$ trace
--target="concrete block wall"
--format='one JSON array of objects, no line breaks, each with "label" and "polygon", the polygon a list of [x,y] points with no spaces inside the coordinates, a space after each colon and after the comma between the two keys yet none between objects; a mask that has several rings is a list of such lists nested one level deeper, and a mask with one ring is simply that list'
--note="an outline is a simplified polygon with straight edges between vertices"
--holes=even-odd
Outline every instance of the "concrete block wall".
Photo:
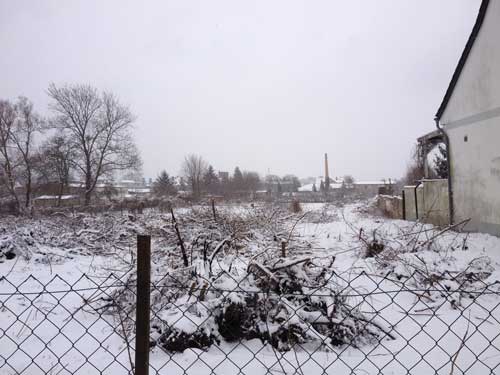
[{"label": "concrete block wall", "polygon": [[449,225],[448,181],[445,179],[435,179],[431,180],[424,180],[416,189],[416,205],[415,202],[415,186],[404,186],[405,198],[405,216],[407,220],[416,221],[417,219],[422,222],[429,223],[440,226]]},{"label": "concrete block wall", "polygon": [[403,204],[402,197],[397,196],[381,195],[377,196],[377,203],[378,209],[380,209],[384,215],[384,216],[395,219],[403,219]]}]

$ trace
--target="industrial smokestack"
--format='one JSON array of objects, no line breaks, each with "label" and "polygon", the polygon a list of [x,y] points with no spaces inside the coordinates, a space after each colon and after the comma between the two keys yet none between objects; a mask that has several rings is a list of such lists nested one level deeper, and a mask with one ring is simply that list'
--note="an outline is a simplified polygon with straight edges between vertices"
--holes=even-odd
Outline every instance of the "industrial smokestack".
[{"label": "industrial smokestack", "polygon": [[329,169],[328,166],[328,157],[326,152],[324,157],[325,169],[325,190],[328,191],[330,187]]}]

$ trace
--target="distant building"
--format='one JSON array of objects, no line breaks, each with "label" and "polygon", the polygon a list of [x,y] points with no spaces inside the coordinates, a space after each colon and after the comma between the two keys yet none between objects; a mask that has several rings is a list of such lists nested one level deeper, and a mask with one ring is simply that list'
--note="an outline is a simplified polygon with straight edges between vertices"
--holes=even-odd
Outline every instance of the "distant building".
[{"label": "distant building", "polygon": [[370,198],[368,197],[373,197],[379,194],[392,194],[393,186],[393,181],[389,179],[390,180],[366,181],[355,181],[351,185],[354,194],[360,196]]},{"label": "distant building", "polygon": [[274,194],[274,193],[278,193],[293,192],[296,190],[296,185],[291,181],[269,181],[271,182],[266,182],[266,187],[267,191]]},{"label": "distant building", "polygon": [[219,171],[218,174],[219,179],[227,181],[228,179],[229,181],[229,172],[223,171]]},{"label": "distant building", "polygon": [[[309,183],[305,184],[298,188],[299,193],[300,192],[313,192],[315,187],[317,192],[320,192],[320,186],[325,186],[325,180],[324,176],[317,176],[311,183],[311,179],[308,179]],[[333,190],[340,189],[342,186],[342,179],[336,178],[329,178],[329,190]]]},{"label": "distant building", "polygon": [[127,194],[129,197],[144,198],[149,197],[151,194],[151,189],[147,187],[143,188],[130,188],[127,190]]}]

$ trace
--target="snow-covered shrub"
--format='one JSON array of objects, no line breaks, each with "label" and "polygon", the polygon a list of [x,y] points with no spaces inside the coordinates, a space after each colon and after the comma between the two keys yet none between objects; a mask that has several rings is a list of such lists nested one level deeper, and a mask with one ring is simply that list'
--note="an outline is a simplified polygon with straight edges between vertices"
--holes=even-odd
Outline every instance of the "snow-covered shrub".
[{"label": "snow-covered shrub", "polygon": [[357,308],[350,306],[347,298],[342,296],[342,288],[330,283],[332,276],[329,265],[313,265],[309,259],[284,259],[276,261],[250,264],[247,268],[247,272],[238,277],[234,274],[222,273],[207,280],[199,275],[195,276],[192,286],[178,297],[163,304],[163,308],[156,314],[153,322],[152,337],[156,337],[154,343],[169,351],[182,351],[188,348],[205,348],[224,340],[229,342],[245,340],[258,339],[281,351],[287,351],[302,345],[312,345],[326,349],[341,345],[351,345],[358,346],[374,340],[379,340],[386,336],[383,330],[361,314]]}]

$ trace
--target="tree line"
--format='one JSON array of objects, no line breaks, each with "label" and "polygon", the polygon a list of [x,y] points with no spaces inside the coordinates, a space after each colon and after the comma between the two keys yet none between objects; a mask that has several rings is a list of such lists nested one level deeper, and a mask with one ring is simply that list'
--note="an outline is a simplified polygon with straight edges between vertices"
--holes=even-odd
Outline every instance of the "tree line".
[{"label": "tree line", "polygon": [[99,90],[89,85],[77,84],[58,86],[52,83],[47,91],[50,101],[49,107],[50,117],[44,118],[36,111],[32,102],[27,97],[20,97],[14,102],[0,98],[0,196],[9,197],[19,211],[27,210],[31,207],[33,194],[39,186],[49,183],[57,183],[61,196],[73,177],[83,181],[83,192],[85,205],[89,205],[95,192],[98,181],[111,180],[117,171],[138,170],[141,165],[141,160],[131,132],[135,117],[127,106],[123,104],[113,93]]},{"label": "tree line", "polygon": [[[49,185],[55,188],[59,202],[73,180],[82,184],[78,191],[83,197],[85,206],[90,205],[99,183],[110,183],[118,172],[139,172],[142,165],[140,155],[132,135],[135,118],[129,107],[125,105],[111,92],[99,90],[91,85],[81,84],[68,84],[60,85],[50,84],[47,90],[49,99],[48,116],[44,117],[36,110],[32,101],[25,97],[20,97],[14,101],[0,98],[0,198],[4,205],[7,200],[17,212],[27,212],[32,208],[33,197]],[[199,155],[190,154],[183,160],[181,178],[176,181],[166,171],[162,171],[153,184],[153,192],[158,196],[174,195],[180,190],[188,191],[196,200],[206,194],[229,196],[245,195],[259,190],[276,191],[296,191],[300,185],[299,179],[293,175],[280,176],[269,175],[262,179],[258,172],[243,170],[236,166],[233,173],[216,173],[215,168]]]},{"label": "tree line", "polygon": [[179,190],[188,191],[192,194],[193,198],[198,199],[204,195],[234,196],[243,195],[247,195],[262,190],[270,192],[274,189],[279,193],[285,190],[280,186],[287,185],[287,191],[297,191],[300,186],[299,180],[296,176],[289,174],[282,177],[274,175],[267,175],[263,180],[257,172],[241,170],[237,165],[232,174],[226,173],[216,173],[215,168],[200,156],[195,154],[190,154],[185,157],[181,169],[181,178],[177,181],[164,170],[158,176],[153,184],[153,193],[158,196],[168,196],[177,194]]}]

